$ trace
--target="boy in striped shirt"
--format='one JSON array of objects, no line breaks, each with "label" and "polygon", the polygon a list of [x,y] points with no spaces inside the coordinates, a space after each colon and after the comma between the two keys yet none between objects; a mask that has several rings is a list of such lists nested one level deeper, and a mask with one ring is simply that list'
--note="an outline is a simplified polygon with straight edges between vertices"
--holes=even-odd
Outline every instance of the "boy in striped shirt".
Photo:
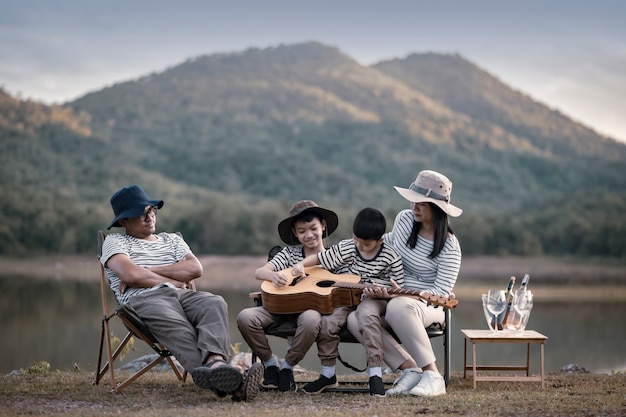
[{"label": "boy in striped shirt", "polygon": [[[382,237],[386,229],[386,221],[384,215],[378,210],[369,207],[361,210],[355,218],[353,225],[353,238],[344,240],[317,254],[311,255],[294,265],[292,273],[296,276],[304,275],[304,267],[320,265],[329,270],[337,270],[361,276],[361,284],[366,284],[391,287],[392,279],[399,286],[404,285],[402,259],[390,245],[385,245]],[[382,380],[383,347],[381,318],[384,314],[388,300],[368,298],[363,298],[356,311],[364,341],[370,378],[369,383],[370,396],[385,397],[385,389]],[[318,380],[305,385],[302,391],[312,394],[316,394],[331,386],[336,386],[335,367],[322,365],[322,372]],[[326,337],[329,343],[334,343],[333,348],[338,358],[339,337],[335,335],[327,335],[324,331],[325,325],[322,323],[318,344]]]}]

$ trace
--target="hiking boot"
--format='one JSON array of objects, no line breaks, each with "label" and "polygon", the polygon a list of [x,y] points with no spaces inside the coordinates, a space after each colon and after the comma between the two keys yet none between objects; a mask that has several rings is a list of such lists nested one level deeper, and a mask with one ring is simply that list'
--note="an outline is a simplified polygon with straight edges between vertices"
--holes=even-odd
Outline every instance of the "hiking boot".
[{"label": "hiking boot", "polygon": [[323,375],[319,375],[321,376],[315,381],[307,383],[301,390],[308,394],[318,394],[328,388],[334,388],[338,387],[337,379],[335,374],[330,379]]},{"label": "hiking boot", "polygon": [[242,376],[240,372],[222,360],[215,360],[192,370],[191,374],[195,384],[201,388],[208,389],[220,394],[223,393],[230,394],[235,392],[242,385]]},{"label": "hiking boot", "polygon": [[432,371],[424,371],[421,378],[420,382],[413,388],[408,392],[412,395],[421,396],[435,396],[442,395],[446,393],[445,382],[442,376],[438,372]]},{"label": "hiking boot", "polygon": [[279,370],[277,366],[270,366],[264,369],[264,379],[261,385],[263,388],[270,389],[274,389],[278,388],[279,374]]},{"label": "hiking boot", "polygon": [[296,391],[296,385],[294,380],[293,373],[292,369],[284,368],[279,371],[278,378],[278,388],[280,392]]},{"label": "hiking boot", "polygon": [[244,372],[242,385],[240,389],[233,394],[232,401],[252,401],[258,394],[260,387],[260,383],[263,376],[263,366],[259,363],[254,363],[249,369]]},{"label": "hiking boot", "polygon": [[408,394],[410,390],[418,384],[422,377],[422,373],[415,368],[410,368],[401,371],[401,375],[394,381],[392,388],[388,389],[386,392],[387,395]]},{"label": "hiking boot", "polygon": [[377,376],[373,376],[369,378],[369,388],[370,396],[381,397],[385,397],[386,395],[384,384],[381,377]]}]

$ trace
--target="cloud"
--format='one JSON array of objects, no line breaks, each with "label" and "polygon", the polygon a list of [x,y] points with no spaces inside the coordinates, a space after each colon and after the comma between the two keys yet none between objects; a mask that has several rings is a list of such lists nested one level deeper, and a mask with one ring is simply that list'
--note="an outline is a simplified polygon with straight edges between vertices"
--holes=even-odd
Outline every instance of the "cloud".
[{"label": "cloud", "polygon": [[355,0],[303,2],[284,0],[232,0],[228,2],[189,0],[183,4],[160,0],[110,0],[103,2],[76,0],[0,0],[0,84],[10,92],[20,92],[25,96],[49,102],[70,100],[88,92],[164,69],[200,55],[241,51],[251,47],[267,47],[313,40],[337,47],[364,65],[417,52],[459,53],[515,88],[603,132],[626,139],[626,132],[619,121],[624,113],[624,86],[622,74],[626,55],[626,2],[619,0],[603,0],[601,4],[582,0],[528,0],[521,2],[503,2],[499,0],[447,0],[436,2],[428,0]]}]

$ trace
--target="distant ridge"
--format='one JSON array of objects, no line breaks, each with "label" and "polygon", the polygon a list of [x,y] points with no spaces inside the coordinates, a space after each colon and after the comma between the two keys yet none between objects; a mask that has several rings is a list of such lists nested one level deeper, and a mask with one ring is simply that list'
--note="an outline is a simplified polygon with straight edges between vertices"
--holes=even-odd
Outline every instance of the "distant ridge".
[{"label": "distant ridge", "polygon": [[563,114],[533,100],[528,96],[512,89],[485,71],[458,55],[428,54],[410,54],[406,59],[381,62],[373,66],[385,73],[404,82],[411,87],[458,112],[479,120],[487,121],[526,141],[528,145],[542,152],[553,153],[563,152],[578,156],[596,156],[616,160],[623,155],[623,144],[602,136],[589,128],[574,122]]},{"label": "distant ridge", "polygon": [[[417,54],[365,67],[336,48],[316,42],[196,57],[164,70],[95,91],[63,106],[50,107],[13,98],[0,90],[1,186],[7,197],[2,210],[8,251],[15,251],[17,241],[29,241],[24,248],[45,244],[48,250],[89,247],[90,237],[82,237],[80,230],[100,227],[109,220],[108,197],[119,187],[137,182],[168,202],[169,217],[159,224],[183,231],[202,251],[224,253],[263,253],[275,237],[275,224],[294,201],[306,198],[334,208],[343,216],[338,236],[349,236],[352,215],[360,208],[371,205],[385,211],[390,225],[396,212],[408,205],[393,189],[393,185],[407,186],[420,169],[438,169],[454,181],[453,202],[464,209],[463,217],[453,220],[466,253],[597,253],[620,256],[623,247],[601,243],[626,241],[626,145],[603,136],[515,90],[459,55]],[[55,246],[29,234],[50,233],[47,224],[67,224],[65,243]]]}]

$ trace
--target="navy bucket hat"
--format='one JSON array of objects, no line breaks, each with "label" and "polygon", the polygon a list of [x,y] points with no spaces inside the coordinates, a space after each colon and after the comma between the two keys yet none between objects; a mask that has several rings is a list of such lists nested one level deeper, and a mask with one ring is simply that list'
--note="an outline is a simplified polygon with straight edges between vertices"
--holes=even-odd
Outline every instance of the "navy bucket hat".
[{"label": "navy bucket hat", "polygon": [[159,209],[163,207],[165,201],[161,200],[151,200],[142,188],[138,185],[131,185],[131,186],[123,188],[118,191],[111,197],[110,202],[112,208],[115,216],[114,220],[110,224],[107,228],[108,230],[112,227],[122,227],[118,222],[120,219],[140,217],[144,212],[146,206],[155,206]]}]

